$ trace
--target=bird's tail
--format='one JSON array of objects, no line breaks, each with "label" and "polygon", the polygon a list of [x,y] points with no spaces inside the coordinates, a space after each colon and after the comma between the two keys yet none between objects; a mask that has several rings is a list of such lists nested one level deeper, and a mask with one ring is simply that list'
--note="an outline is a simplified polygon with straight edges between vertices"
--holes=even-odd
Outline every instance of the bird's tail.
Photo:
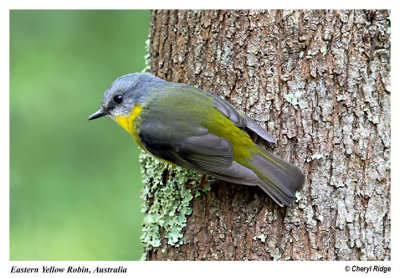
[{"label": "bird's tail", "polygon": [[256,173],[259,179],[258,184],[273,200],[281,206],[285,205],[289,206],[294,199],[296,190],[304,183],[304,175],[300,169],[293,165],[284,161],[277,157],[259,148],[259,152],[252,155],[252,160],[248,161],[248,167]]}]

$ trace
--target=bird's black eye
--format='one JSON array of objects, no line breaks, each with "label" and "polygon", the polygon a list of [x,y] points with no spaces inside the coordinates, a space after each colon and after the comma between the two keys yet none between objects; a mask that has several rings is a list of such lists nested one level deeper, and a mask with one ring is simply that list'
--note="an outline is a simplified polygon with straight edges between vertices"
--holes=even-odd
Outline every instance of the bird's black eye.
[{"label": "bird's black eye", "polygon": [[121,95],[117,95],[113,97],[114,102],[117,102],[115,103],[120,104],[122,102],[123,98],[123,96]]}]

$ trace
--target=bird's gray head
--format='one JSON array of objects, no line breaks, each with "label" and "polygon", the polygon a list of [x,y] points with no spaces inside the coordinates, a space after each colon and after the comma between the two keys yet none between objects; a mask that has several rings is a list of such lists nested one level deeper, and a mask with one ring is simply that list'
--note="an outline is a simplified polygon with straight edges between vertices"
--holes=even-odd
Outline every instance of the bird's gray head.
[{"label": "bird's gray head", "polygon": [[141,105],[148,93],[148,88],[159,86],[166,81],[147,73],[131,73],[118,78],[111,85],[104,94],[102,101],[102,105],[99,111],[96,112],[89,117],[89,120],[91,120],[106,116],[110,117],[114,119],[118,116],[126,117],[130,115],[136,105]]}]

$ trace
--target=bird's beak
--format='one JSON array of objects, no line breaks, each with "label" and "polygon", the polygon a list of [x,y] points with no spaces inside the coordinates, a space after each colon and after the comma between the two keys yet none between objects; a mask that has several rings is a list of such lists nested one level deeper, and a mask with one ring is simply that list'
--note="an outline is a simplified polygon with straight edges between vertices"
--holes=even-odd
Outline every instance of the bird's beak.
[{"label": "bird's beak", "polygon": [[92,120],[105,116],[107,114],[105,110],[102,108],[96,112],[90,116],[89,116],[88,120]]}]

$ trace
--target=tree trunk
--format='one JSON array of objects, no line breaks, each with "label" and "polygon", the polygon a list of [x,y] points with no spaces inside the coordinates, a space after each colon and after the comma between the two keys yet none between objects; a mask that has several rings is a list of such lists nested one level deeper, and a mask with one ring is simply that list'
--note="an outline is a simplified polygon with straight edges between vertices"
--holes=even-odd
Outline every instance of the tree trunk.
[{"label": "tree trunk", "polygon": [[[183,210],[181,205],[174,208],[167,218],[149,216],[159,190],[170,180],[174,186],[182,186],[183,179],[177,180],[170,167],[161,167],[162,177],[156,179],[149,161],[142,159],[146,185],[144,194],[145,202],[144,242],[147,260],[390,260],[390,12],[386,10],[334,10],[178,11],[163,10],[152,12],[149,53],[151,72],[166,80],[194,85],[224,98],[266,128],[279,142],[274,146],[266,145],[272,152],[303,170],[306,176],[305,183],[296,196],[297,200],[289,207],[279,207],[260,188],[219,182],[212,185],[210,191],[194,196],[196,189],[172,199],[187,203],[190,208]],[[180,216],[179,228],[175,229],[169,224],[174,216]],[[153,226],[145,228],[150,221]],[[254,139],[263,144],[260,138]],[[160,186],[154,187],[156,181]]]}]

